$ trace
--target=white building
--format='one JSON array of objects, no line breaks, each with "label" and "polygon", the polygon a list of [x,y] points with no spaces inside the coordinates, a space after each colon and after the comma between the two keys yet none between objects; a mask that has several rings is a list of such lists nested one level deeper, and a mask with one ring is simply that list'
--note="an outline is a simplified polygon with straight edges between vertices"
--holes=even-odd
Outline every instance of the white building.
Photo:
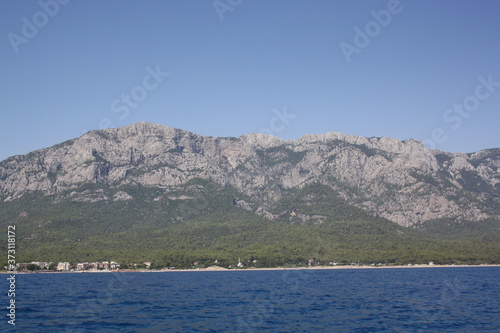
[{"label": "white building", "polygon": [[57,266],[57,270],[62,271],[69,271],[70,269],[70,263],[68,262],[59,262]]},{"label": "white building", "polygon": [[241,262],[240,258],[238,258],[238,262],[237,267],[241,268],[245,267],[244,266]]},{"label": "white building", "polygon": [[41,270],[42,269],[48,269],[51,263],[46,262],[32,261],[31,264],[34,264],[39,266]]},{"label": "white building", "polygon": [[103,261],[100,263],[98,263],[98,269],[109,270],[109,262],[107,261]]}]

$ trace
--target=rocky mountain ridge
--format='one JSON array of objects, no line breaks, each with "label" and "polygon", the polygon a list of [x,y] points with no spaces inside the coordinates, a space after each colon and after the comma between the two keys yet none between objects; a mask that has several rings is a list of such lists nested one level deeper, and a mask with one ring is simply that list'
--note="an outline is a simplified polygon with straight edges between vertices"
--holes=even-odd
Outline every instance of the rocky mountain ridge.
[{"label": "rocky mountain ridge", "polygon": [[[307,135],[299,139],[283,141],[267,134],[249,134],[236,138],[221,138],[204,136],[165,126],[142,122],[120,128],[90,131],[78,138],[24,155],[14,156],[0,162],[0,200],[6,202],[14,201],[31,193],[53,196],[53,202],[68,201],[122,201],[135,200],[127,191],[119,191],[111,198],[101,191],[83,188],[88,183],[106,184],[112,187],[129,186],[144,186],[164,189],[164,196],[171,197],[177,187],[197,178],[209,180],[221,186],[232,187],[250,198],[252,202],[236,199],[235,203],[239,208],[273,219],[268,210],[272,204],[308,184],[319,183],[334,189],[345,202],[405,226],[411,226],[421,222],[442,219],[452,219],[458,221],[479,221],[500,218],[500,149],[490,149],[468,154],[429,150],[419,141],[411,139],[402,141],[390,138],[368,138],[332,132],[319,135]],[[190,200],[188,196],[176,195],[174,200]]]}]

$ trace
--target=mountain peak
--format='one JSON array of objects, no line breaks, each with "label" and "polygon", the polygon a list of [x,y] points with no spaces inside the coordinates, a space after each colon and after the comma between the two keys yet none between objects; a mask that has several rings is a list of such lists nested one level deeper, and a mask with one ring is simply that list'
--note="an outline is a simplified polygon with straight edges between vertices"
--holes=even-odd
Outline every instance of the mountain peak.
[{"label": "mountain peak", "polygon": [[470,154],[455,154],[426,149],[420,141],[409,139],[404,141],[386,137],[363,137],[333,132],[322,134],[308,134],[297,140],[282,140],[271,135],[256,133],[247,134],[237,138],[220,138],[201,135],[175,128],[147,122],[141,122],[118,128],[92,131],[78,138],[25,155],[10,158],[0,163],[0,201],[11,201],[33,192],[54,197],[54,201],[65,200],[63,194],[85,184],[99,184],[113,188],[128,186],[139,186],[164,189],[170,191],[195,179],[210,181],[224,187],[231,187],[258,202],[263,207],[309,184],[320,183],[337,191],[348,203],[403,225],[412,225],[419,222],[443,218],[478,221],[497,216],[500,202],[499,174],[500,150],[496,149]]},{"label": "mountain peak", "polygon": [[245,144],[247,144],[251,146],[256,146],[269,147],[281,144],[283,143],[283,140],[275,136],[267,134],[261,133],[248,133],[250,134],[246,134],[239,137],[243,142]]},{"label": "mountain peak", "polygon": [[129,133],[141,134],[146,135],[154,135],[160,133],[177,133],[181,132],[186,133],[190,132],[176,128],[154,123],[148,122],[137,122],[139,123],[134,123],[126,126],[113,129],[118,132]]},{"label": "mountain peak", "polygon": [[331,142],[335,141],[348,143],[354,145],[363,145],[371,148],[378,149],[390,152],[399,153],[406,150],[407,153],[417,153],[421,154],[423,151],[427,151],[423,142],[414,139],[400,140],[395,138],[385,137],[366,137],[354,135],[350,135],[337,132],[330,132],[323,134],[308,134],[301,137],[301,138],[295,141],[300,142],[310,143],[321,142]]}]

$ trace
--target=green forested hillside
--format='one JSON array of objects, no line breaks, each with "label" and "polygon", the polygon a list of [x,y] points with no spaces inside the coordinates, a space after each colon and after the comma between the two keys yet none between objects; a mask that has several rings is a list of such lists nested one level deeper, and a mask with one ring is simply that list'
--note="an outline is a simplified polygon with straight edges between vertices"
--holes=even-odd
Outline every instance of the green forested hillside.
[{"label": "green forested hillside", "polygon": [[[43,261],[68,261],[72,262],[114,260],[122,264],[149,261],[154,262],[153,267],[191,267],[196,260],[202,266],[211,266],[216,259],[220,265],[227,266],[237,263],[239,257],[246,267],[271,267],[281,265],[306,265],[311,258],[314,264],[328,264],[333,261],[346,264],[355,263],[386,263],[391,264],[426,263],[431,260],[437,263],[500,263],[500,238],[490,231],[499,229],[499,221],[491,221],[481,225],[482,229],[474,229],[470,224],[463,224],[463,228],[454,229],[455,224],[447,229],[444,223],[431,223],[414,228],[405,228],[385,219],[370,216],[361,209],[348,205],[331,189],[325,186],[313,184],[290,193],[284,193],[284,198],[268,210],[276,219],[270,220],[236,206],[235,201],[242,200],[255,210],[255,202],[229,187],[222,187],[196,178],[187,184],[166,190],[139,186],[112,188],[104,184],[83,185],[77,189],[58,194],[57,198],[79,194],[86,199],[79,202],[58,199],[54,196],[33,195],[17,201],[0,203],[0,223],[6,233],[8,225],[16,225],[16,262]],[[88,203],[94,193],[104,193],[111,198],[121,191],[128,193],[134,199],[121,201],[108,200]],[[6,254],[6,243],[2,241],[2,251]]]}]

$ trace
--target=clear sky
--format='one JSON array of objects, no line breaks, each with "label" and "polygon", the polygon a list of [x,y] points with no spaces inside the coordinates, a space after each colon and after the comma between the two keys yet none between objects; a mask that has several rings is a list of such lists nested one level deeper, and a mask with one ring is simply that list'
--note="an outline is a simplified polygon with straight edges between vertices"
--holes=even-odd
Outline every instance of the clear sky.
[{"label": "clear sky", "polygon": [[143,120],[213,136],[238,136],[253,132],[270,133],[283,139],[296,139],[308,133],[342,132],[346,134],[426,140],[428,145],[451,152],[470,152],[500,146],[500,1],[426,0],[357,1],[341,0],[164,0],[150,1],[116,0],[35,0],[0,1],[0,110],[0,160],[77,137],[92,129],[123,126]]}]

